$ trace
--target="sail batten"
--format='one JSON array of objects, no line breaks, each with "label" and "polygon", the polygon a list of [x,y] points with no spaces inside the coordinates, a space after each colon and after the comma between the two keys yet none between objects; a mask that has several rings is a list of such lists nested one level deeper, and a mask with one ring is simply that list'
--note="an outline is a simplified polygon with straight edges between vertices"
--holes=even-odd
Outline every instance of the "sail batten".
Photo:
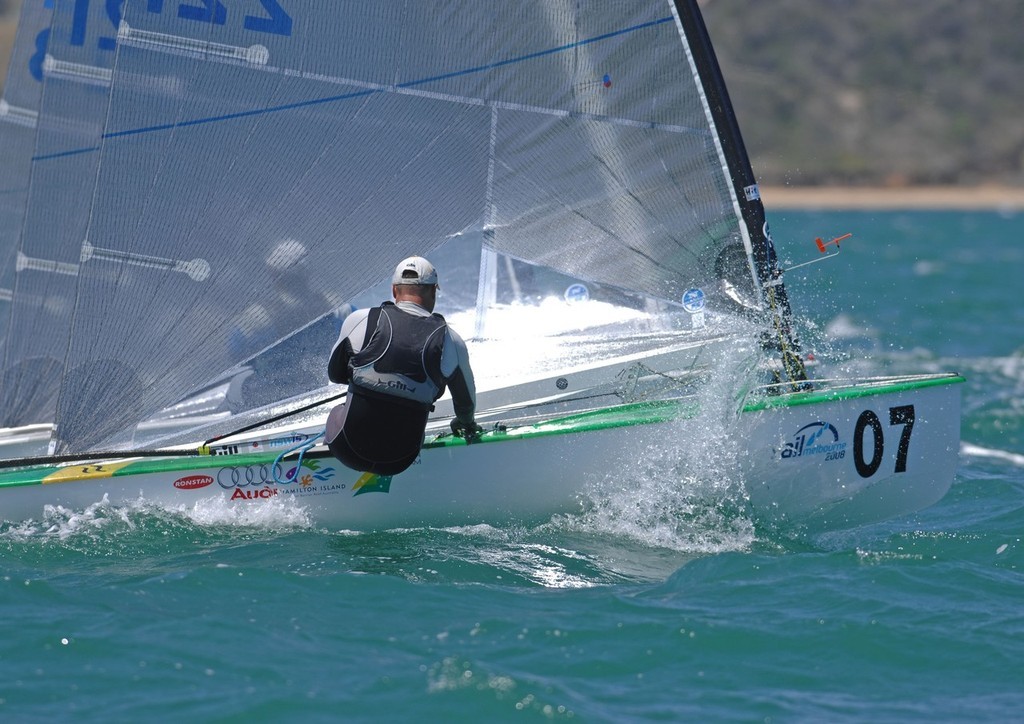
[{"label": "sail batten", "polygon": [[38,111],[31,108],[25,108],[11,105],[4,99],[0,97],[0,122],[13,124],[32,129],[35,129],[38,119]]},{"label": "sail batten", "polygon": [[232,46],[189,37],[133,29],[128,23],[122,22],[119,27],[118,42],[150,50],[186,55],[204,60],[223,59],[234,61],[241,61],[255,65],[267,65],[270,59],[269,51],[265,46],[257,44],[246,46]]},{"label": "sail batten", "polygon": [[92,84],[105,87],[110,85],[112,78],[112,69],[83,63],[60,60],[51,55],[47,54],[43,64],[43,73],[48,76],[68,80]]}]

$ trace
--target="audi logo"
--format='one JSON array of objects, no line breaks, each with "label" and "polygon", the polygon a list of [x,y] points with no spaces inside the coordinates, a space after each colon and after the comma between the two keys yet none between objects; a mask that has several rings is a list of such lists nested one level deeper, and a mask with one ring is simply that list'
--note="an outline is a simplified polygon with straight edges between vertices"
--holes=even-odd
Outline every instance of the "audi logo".
[{"label": "audi logo", "polygon": [[217,482],[224,489],[240,488],[250,486],[259,486],[267,484],[276,484],[279,480],[284,484],[288,484],[294,481],[296,469],[292,468],[286,473],[280,464],[274,466],[267,464],[238,467],[229,467],[221,468],[217,474]]}]

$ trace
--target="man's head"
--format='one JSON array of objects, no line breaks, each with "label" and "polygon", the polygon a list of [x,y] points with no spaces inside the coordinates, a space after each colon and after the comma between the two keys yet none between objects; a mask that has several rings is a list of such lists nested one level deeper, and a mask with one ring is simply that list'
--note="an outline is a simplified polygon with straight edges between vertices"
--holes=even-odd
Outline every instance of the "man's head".
[{"label": "man's head", "polygon": [[436,292],[438,288],[438,278],[436,270],[430,262],[422,257],[414,256],[403,260],[396,268],[392,281],[392,292],[396,301],[411,301],[419,305],[432,312],[436,301]]}]

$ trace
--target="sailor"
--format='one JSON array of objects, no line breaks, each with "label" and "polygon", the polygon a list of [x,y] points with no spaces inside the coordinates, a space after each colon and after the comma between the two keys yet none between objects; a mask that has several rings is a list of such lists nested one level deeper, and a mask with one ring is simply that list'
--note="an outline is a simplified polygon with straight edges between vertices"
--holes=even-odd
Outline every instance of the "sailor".
[{"label": "sailor", "polygon": [[475,423],[475,387],[465,342],[446,323],[442,316],[433,312],[439,287],[437,272],[429,260],[413,256],[399,263],[392,279],[392,292],[395,302],[385,302],[378,307],[353,311],[345,320],[328,362],[328,377],[332,382],[349,384],[346,401],[332,409],[326,422],[326,437],[330,450],[346,466],[361,471],[387,475],[401,473],[415,461],[421,449],[428,414],[447,386],[451,391],[455,415],[451,425],[452,432],[472,443],[483,430]]}]

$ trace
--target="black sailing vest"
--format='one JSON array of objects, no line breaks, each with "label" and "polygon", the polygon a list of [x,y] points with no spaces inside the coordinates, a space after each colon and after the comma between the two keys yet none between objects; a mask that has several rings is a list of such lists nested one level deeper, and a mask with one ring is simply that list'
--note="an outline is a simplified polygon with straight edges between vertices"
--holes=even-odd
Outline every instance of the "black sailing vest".
[{"label": "black sailing vest", "polygon": [[[407,401],[418,407],[429,408],[444,392],[445,384],[441,370],[441,359],[447,326],[443,317],[437,313],[424,317],[404,312],[391,302],[385,302],[380,307],[371,310],[367,322],[368,339],[361,350],[353,355],[349,361],[350,383],[361,391]],[[376,324],[370,329],[376,317]]]}]

